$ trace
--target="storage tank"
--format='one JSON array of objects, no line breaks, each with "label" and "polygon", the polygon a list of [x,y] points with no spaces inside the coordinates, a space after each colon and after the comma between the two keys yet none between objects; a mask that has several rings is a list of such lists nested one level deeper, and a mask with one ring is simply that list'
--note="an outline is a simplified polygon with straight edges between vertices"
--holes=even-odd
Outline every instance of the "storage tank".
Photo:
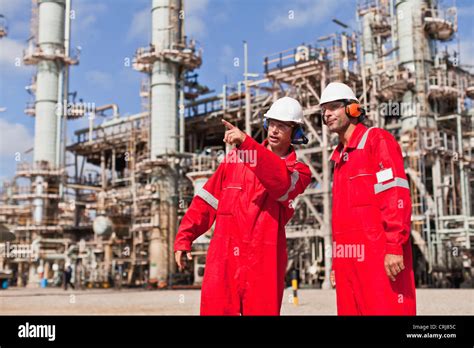
[{"label": "storage tank", "polygon": [[99,216],[94,219],[93,226],[93,230],[96,235],[105,238],[109,237],[112,234],[113,230],[113,226],[112,221],[109,217],[103,216]]}]

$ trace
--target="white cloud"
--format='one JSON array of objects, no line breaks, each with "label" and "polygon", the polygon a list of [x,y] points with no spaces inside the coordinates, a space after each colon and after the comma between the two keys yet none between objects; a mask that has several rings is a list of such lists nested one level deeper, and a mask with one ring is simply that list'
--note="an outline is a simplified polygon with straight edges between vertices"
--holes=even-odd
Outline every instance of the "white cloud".
[{"label": "white cloud", "polygon": [[31,67],[27,68],[23,64],[23,51],[26,47],[26,45],[17,40],[11,39],[7,37],[0,39],[0,71],[2,76],[9,75],[23,74],[27,73],[31,73]]},{"label": "white cloud", "polygon": [[[221,52],[217,59],[217,67],[218,71],[226,77],[228,83],[232,83],[243,79],[242,75],[243,69],[243,58],[239,57],[235,52],[232,46],[228,44],[226,44],[221,48]],[[235,66],[234,63],[236,58],[239,59],[239,66]]]},{"label": "white cloud", "polygon": [[185,14],[185,31],[186,35],[196,38],[201,38],[206,36],[207,32],[206,21],[207,9],[209,0],[185,0],[185,6],[184,4]]},{"label": "white cloud", "polygon": [[207,35],[207,29],[204,21],[201,17],[197,16],[188,16],[185,26],[185,30],[186,34],[190,37],[197,38],[201,38]]},{"label": "white cloud", "polygon": [[[79,35],[83,32],[87,32],[89,38],[91,35],[91,30],[94,29],[98,22],[98,15],[106,13],[107,9],[107,1],[79,0],[77,1],[72,1],[72,16],[71,21],[73,32]],[[29,36],[32,5],[31,0],[0,0],[0,14],[3,14],[6,18],[9,29],[9,35],[22,36]]]},{"label": "white cloud", "polygon": [[127,40],[130,41],[134,39],[141,38],[147,38],[150,42],[151,34],[151,10],[149,6],[146,7],[133,15],[132,20],[127,36]]},{"label": "white cloud", "polygon": [[457,9],[458,17],[467,17],[471,18],[474,14],[474,5],[469,5],[471,6],[464,6],[466,7],[458,6]]},{"label": "white cloud", "polygon": [[30,32],[31,3],[31,1],[27,0],[0,0],[0,12],[4,17],[2,25],[6,25],[7,29],[7,37],[16,37],[14,38],[23,37],[28,37]]},{"label": "white cloud", "polygon": [[100,31],[97,29],[98,17],[100,15],[106,13],[108,9],[105,1],[101,1],[95,2],[88,0],[81,0],[79,1],[74,1],[72,6],[71,27],[74,34],[79,36],[82,34],[86,35],[86,37],[89,41],[92,37],[97,37]]},{"label": "white cloud", "polygon": [[185,11],[189,13],[192,13],[205,12],[209,2],[209,0],[185,0]]},{"label": "white cloud", "polygon": [[268,32],[276,32],[285,29],[298,28],[303,27],[311,23],[326,21],[332,16],[337,13],[337,9],[344,5],[347,1],[337,0],[321,0],[317,1],[311,0],[297,0],[292,3],[285,3],[285,6],[281,6],[269,11],[273,14],[271,19],[265,21],[265,30]]},{"label": "white cloud", "polygon": [[23,55],[23,50],[26,46],[18,41],[7,38],[0,39],[0,64],[5,64],[9,66],[14,66],[16,61],[21,60]]},{"label": "white cloud", "polygon": [[1,131],[0,144],[0,157],[7,157],[13,160],[16,152],[22,153],[27,150],[33,147],[33,136],[27,128],[23,125],[19,123],[9,123],[7,120],[0,118],[0,127]]},{"label": "white cloud", "polygon": [[134,70],[132,69],[121,69],[118,76],[121,80],[122,82],[127,84],[134,83],[140,83],[141,79],[145,79],[145,75],[139,74]]},{"label": "white cloud", "polygon": [[[185,0],[184,6],[185,32],[188,37],[201,38],[207,34],[206,19],[206,11],[208,6],[209,0]],[[130,41],[136,39],[145,37],[149,42],[151,39],[151,6],[147,6],[133,15],[130,27],[127,34],[127,40]]]},{"label": "white cloud", "polygon": [[97,87],[107,89],[111,88],[113,85],[113,79],[111,75],[105,72],[97,70],[92,70],[87,72],[86,72],[85,76],[87,81],[89,85],[94,85],[94,87]]},{"label": "white cloud", "polygon": [[26,38],[30,36],[30,22],[29,17],[26,19],[21,20],[19,19],[8,23],[8,36],[11,37],[16,36],[14,37],[19,37]]},{"label": "white cloud", "polygon": [[0,0],[0,13],[7,17],[7,20],[12,21],[15,17],[17,15],[23,15],[26,9],[26,11],[30,11],[31,9],[31,0]]}]

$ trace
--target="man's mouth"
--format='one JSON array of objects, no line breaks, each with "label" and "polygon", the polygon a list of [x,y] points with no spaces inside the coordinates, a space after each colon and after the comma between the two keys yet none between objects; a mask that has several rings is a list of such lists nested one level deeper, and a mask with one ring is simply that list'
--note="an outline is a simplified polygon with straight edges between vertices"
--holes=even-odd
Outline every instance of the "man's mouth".
[{"label": "man's mouth", "polygon": [[333,118],[331,120],[330,118],[327,122],[327,126],[329,126],[337,120]]},{"label": "man's mouth", "polygon": [[274,142],[278,142],[279,140],[277,137],[273,136],[270,135],[269,138],[270,141]]}]

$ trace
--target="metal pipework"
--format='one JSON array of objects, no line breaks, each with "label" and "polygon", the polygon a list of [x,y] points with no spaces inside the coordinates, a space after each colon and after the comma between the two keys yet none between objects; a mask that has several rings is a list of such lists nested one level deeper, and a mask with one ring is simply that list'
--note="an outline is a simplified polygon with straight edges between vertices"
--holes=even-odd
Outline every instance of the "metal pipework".
[{"label": "metal pipework", "polygon": [[110,109],[112,109],[113,113],[113,118],[118,118],[119,116],[119,108],[117,104],[105,104],[107,105],[100,106],[95,108],[95,113],[101,112]]}]

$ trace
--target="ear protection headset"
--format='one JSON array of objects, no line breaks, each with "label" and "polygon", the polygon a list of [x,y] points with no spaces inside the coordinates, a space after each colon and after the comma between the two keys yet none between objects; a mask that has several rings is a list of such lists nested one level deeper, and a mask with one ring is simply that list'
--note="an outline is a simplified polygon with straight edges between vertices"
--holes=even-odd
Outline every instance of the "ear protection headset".
[{"label": "ear protection headset", "polygon": [[[292,132],[292,138],[291,143],[296,145],[307,144],[308,140],[304,133],[303,127],[299,125],[295,127],[294,128]],[[267,118],[264,118],[263,126],[266,132],[267,130],[268,132],[268,122]]]},{"label": "ear protection headset", "polygon": [[[356,118],[358,119],[358,123],[362,122],[365,118],[366,117],[366,113],[364,108],[362,108],[361,104],[355,101],[351,100],[344,100],[344,106],[345,114],[350,118]],[[324,115],[322,115],[322,121],[326,126],[326,121]]]},{"label": "ear protection headset", "polygon": [[302,126],[298,125],[294,130],[292,135],[292,139],[291,143],[294,144],[298,145],[307,144],[309,140],[308,139],[305,135]]}]

